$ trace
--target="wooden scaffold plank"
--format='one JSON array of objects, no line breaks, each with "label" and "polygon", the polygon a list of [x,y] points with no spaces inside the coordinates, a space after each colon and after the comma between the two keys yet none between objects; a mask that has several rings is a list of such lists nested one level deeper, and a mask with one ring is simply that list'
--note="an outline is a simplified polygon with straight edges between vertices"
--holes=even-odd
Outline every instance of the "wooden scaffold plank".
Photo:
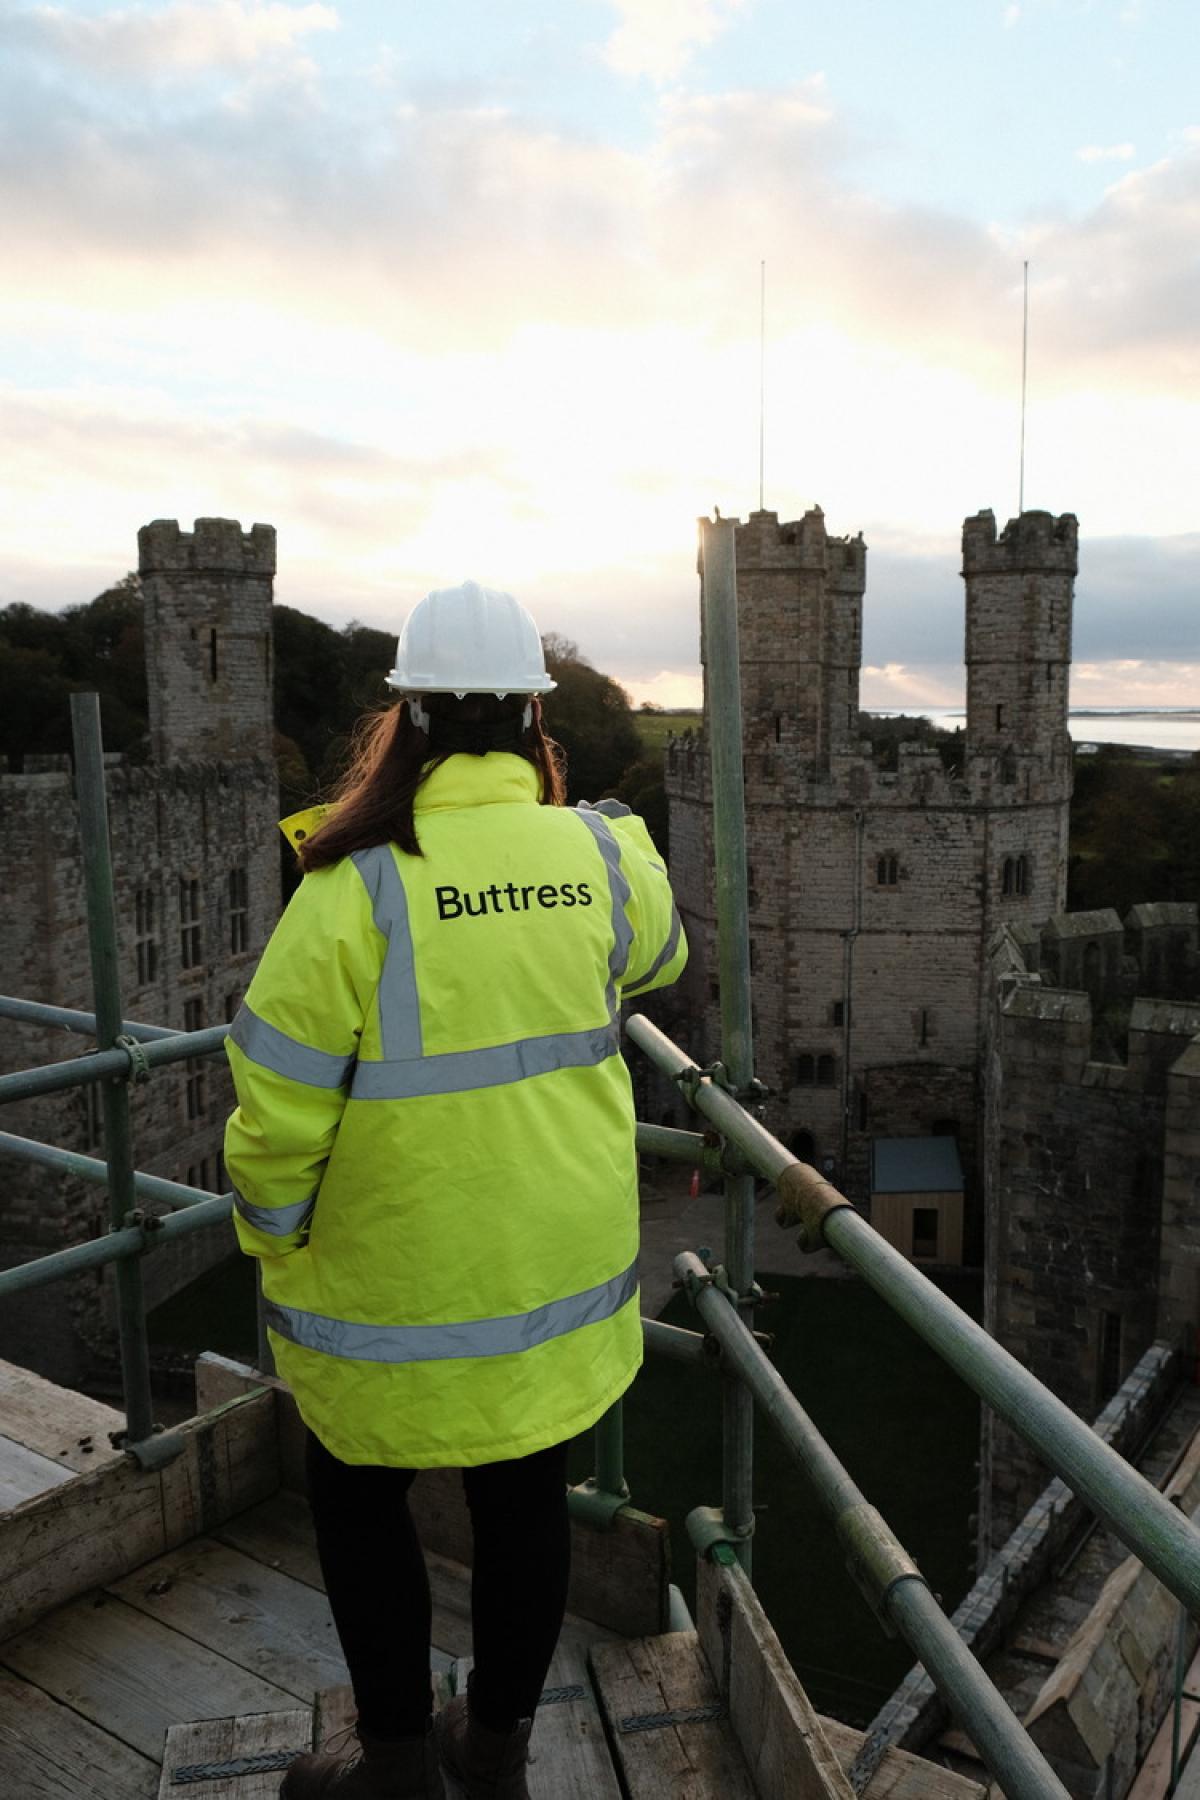
[{"label": "wooden scaffold plank", "polygon": [[108,1591],[132,1607],[307,1702],[316,1688],[345,1681],[347,1676],[327,1602],[321,1593],[212,1539],[198,1539],[113,1584]]},{"label": "wooden scaffold plank", "polygon": [[591,1665],[610,1738],[630,1800],[756,1800],[756,1791],[696,1632],[689,1631],[597,1646],[592,1652]]},{"label": "wooden scaffold plank", "polygon": [[702,1557],[697,1559],[697,1606],[701,1641],[730,1713],[733,1729],[764,1800],[854,1800],[853,1793],[819,1718],[795,1674],[745,1572],[738,1564],[718,1565]]},{"label": "wooden scaffold plank", "polygon": [[91,1596],[60,1609],[0,1648],[0,1663],[157,1763],[167,1728],[181,1720],[289,1710],[295,1706],[295,1696],[116,1600]]},{"label": "wooden scaffold plank", "polygon": [[124,1455],[0,1514],[0,1642],[91,1588],[115,1580],[181,1542],[269,1494],[279,1484],[273,1392],[253,1392],[212,1413],[179,1426],[185,1449],[179,1459],[162,1470],[144,1470]]},{"label": "wooden scaffold plank", "polygon": [[124,1744],[28,1682],[0,1670],[0,1793],[15,1800],[83,1800],[94,1796],[109,1800],[149,1800],[157,1793],[159,1772],[155,1761]]},{"label": "wooden scaffold plank", "polygon": [[49,1459],[70,1472],[87,1472],[122,1455],[110,1443],[110,1434],[124,1429],[124,1415],[114,1408],[71,1389],[64,1388],[27,1369],[0,1360],[0,1433]]},{"label": "wooden scaffold plank", "polygon": [[[560,1638],[535,1718],[531,1741],[527,1782],[532,1800],[620,1800],[620,1789],[613,1767],[588,1665],[587,1648],[581,1641]],[[452,1678],[455,1692],[464,1693],[473,1660],[465,1655],[455,1663]]]},{"label": "wooden scaffold plank", "polygon": [[[287,1761],[311,1747],[312,1713],[308,1707],[271,1713],[195,1721],[168,1728],[165,1740],[158,1800],[276,1800]],[[268,1766],[257,1769],[252,1766],[260,1761]]]}]

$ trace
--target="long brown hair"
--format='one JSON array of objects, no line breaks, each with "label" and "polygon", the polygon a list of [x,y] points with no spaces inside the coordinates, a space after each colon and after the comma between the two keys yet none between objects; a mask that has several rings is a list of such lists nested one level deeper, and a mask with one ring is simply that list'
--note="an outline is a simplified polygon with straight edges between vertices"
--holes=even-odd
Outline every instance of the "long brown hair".
[{"label": "long brown hair", "polygon": [[562,805],[565,801],[565,758],[560,746],[544,732],[538,697],[531,698],[532,721],[526,729],[520,727],[527,696],[468,694],[460,702],[451,695],[431,694],[421,699],[430,721],[428,732],[415,726],[406,699],[363,716],[354,732],[349,765],[332,794],[334,810],[297,852],[304,873],[329,865],[358,850],[392,840],[410,855],[422,855],[414,820],[414,800],[424,780],[450,756],[462,749],[477,755],[499,746],[523,757],[540,773],[542,805]]}]

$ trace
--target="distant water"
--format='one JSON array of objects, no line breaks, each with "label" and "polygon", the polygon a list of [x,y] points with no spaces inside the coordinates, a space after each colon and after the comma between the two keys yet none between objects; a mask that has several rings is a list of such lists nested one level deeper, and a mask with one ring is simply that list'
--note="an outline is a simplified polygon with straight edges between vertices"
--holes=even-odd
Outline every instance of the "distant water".
[{"label": "distant water", "polygon": [[[1136,710],[1120,708],[1094,708],[1069,712],[1069,731],[1077,746],[1114,743],[1149,747],[1179,753],[1200,752],[1200,708],[1165,708]],[[887,716],[918,712],[940,727],[952,730],[965,726],[965,713],[960,709],[928,707],[923,709],[867,708]]]}]

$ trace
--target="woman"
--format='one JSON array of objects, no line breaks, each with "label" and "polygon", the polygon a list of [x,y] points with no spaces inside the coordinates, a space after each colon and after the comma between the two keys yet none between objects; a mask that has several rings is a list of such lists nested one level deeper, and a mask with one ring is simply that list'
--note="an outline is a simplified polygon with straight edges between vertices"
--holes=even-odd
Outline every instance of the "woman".
[{"label": "woman", "polygon": [[[406,621],[390,682],[405,698],[370,724],[333,808],[287,822],[306,875],[269,943],[228,1040],[238,1102],[225,1138],[241,1247],[260,1260],[273,1353],[309,1429],[308,1480],[322,1570],[358,1705],[358,1757],[304,1756],[290,1767],[280,1792],[288,1800],[386,1800],[443,1794],[439,1755],[453,1794],[521,1800],[532,1718],[565,1611],[569,1554],[565,1445],[625,1392],[641,1361],[634,1112],[617,1033],[620,998],[674,981],[687,957],[665,870],[642,823],[621,807],[566,809],[558,750],[542,731],[539,696],[551,688],[535,623],[511,596],[470,584],[429,594]],[[405,1497],[416,1470],[461,1467],[475,1534],[472,1598],[474,1667],[468,1692],[431,1721],[429,1586]]]}]

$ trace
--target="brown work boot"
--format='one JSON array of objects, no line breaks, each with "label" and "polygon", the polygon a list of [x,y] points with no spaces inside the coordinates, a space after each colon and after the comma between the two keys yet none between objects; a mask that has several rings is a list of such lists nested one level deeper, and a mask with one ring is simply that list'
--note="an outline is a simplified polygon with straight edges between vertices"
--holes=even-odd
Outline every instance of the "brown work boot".
[{"label": "brown work boot", "polygon": [[358,1745],[352,1748],[350,1734],[346,1734],[348,1755],[331,1753],[334,1740],[325,1752],[302,1755],[289,1766],[280,1789],[280,1800],[445,1800],[437,1749],[431,1729],[422,1736],[391,1740],[374,1738],[359,1727],[354,1733]]},{"label": "brown work boot", "polygon": [[525,1776],[533,1718],[522,1719],[510,1733],[497,1733],[484,1726],[471,1712],[470,1695],[474,1674],[468,1680],[468,1695],[454,1698],[434,1716],[434,1730],[449,1800],[530,1800]]}]

